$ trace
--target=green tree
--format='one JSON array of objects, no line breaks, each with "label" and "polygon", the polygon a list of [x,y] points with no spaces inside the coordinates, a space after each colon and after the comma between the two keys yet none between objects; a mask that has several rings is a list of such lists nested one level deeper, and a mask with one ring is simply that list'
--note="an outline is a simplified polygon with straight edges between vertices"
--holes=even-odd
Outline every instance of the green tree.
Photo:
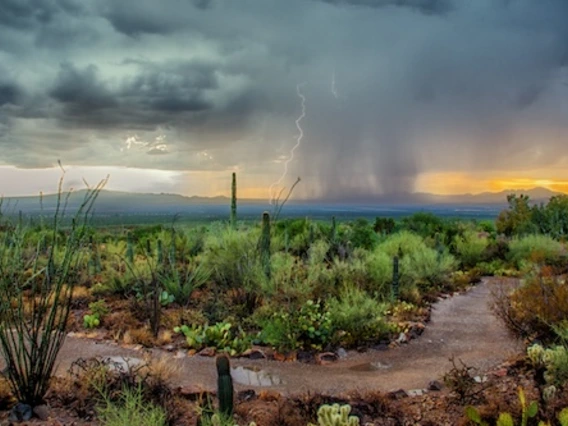
[{"label": "green tree", "polygon": [[507,195],[507,201],[509,205],[506,210],[501,211],[496,221],[496,228],[498,233],[507,235],[507,236],[527,234],[537,232],[538,228],[533,222],[533,210],[530,205],[530,196],[522,194],[520,195],[512,194]]}]

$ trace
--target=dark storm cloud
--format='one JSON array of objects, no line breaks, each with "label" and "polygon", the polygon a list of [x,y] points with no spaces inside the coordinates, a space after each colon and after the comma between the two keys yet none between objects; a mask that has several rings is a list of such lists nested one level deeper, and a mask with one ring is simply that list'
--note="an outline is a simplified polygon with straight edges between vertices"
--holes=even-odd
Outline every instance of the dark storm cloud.
[{"label": "dark storm cloud", "polygon": [[320,0],[331,4],[340,5],[345,5],[371,7],[404,7],[414,9],[426,14],[442,14],[448,12],[452,7],[452,2],[449,0]]},{"label": "dark storm cloud", "polygon": [[567,134],[562,102],[568,95],[559,78],[568,61],[568,2],[564,0],[373,0],[166,0],[159,2],[152,0],[0,0],[0,62],[10,73],[0,84],[0,146],[16,147],[9,162],[35,164],[52,149],[76,156],[71,160],[93,164],[120,164],[117,151],[126,138],[136,133],[145,141],[167,133],[167,147],[146,147],[128,166],[180,169],[200,150],[214,150],[217,170],[239,166],[278,178],[283,166],[272,161],[288,154],[295,141],[300,104],[295,85],[304,81],[307,115],[302,122],[304,138],[290,166],[290,177],[303,176],[301,187],[307,193],[335,198],[412,191],[417,176],[424,171],[542,167],[568,155],[566,138],[531,138],[527,134]]},{"label": "dark storm cloud", "polygon": [[65,62],[61,67],[53,88],[50,92],[51,96],[65,105],[69,112],[75,115],[89,114],[94,110],[112,107],[117,105],[117,101],[105,86],[98,78],[96,66],[90,65],[83,69],[78,69],[73,65]]},{"label": "dark storm cloud", "polygon": [[156,7],[156,3],[142,1],[133,8],[131,2],[124,2],[103,0],[102,14],[118,32],[134,37],[143,34],[166,34],[178,31],[185,28],[192,15],[196,15],[201,11],[211,8],[214,4],[213,0],[182,0],[174,3],[170,2],[169,6],[163,7]]},{"label": "dark storm cloud", "polygon": [[0,81],[0,108],[4,105],[9,104],[16,105],[21,96],[21,91],[19,87],[13,84],[9,83],[4,83]]},{"label": "dark storm cloud", "polygon": [[39,24],[42,25],[51,22],[58,13],[65,13],[75,15],[80,14],[84,11],[82,2],[76,0],[0,0],[0,25],[3,25],[14,28],[32,28]]}]

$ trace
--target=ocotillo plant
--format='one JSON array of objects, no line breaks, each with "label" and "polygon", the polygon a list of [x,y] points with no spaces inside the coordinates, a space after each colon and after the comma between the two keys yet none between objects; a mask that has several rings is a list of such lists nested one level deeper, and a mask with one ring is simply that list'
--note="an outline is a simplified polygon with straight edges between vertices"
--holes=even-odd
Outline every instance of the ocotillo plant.
[{"label": "ocotillo plant", "polygon": [[270,232],[271,234],[270,223],[270,214],[265,211],[262,216],[262,231],[260,239],[260,253],[261,263],[265,274],[268,279],[271,275],[270,252],[271,239]]},{"label": "ocotillo plant", "polygon": [[398,300],[399,296],[399,259],[396,255],[393,259],[393,269],[392,290],[392,294],[394,301]]},{"label": "ocotillo plant", "polygon": [[219,402],[219,411],[226,416],[232,416],[233,412],[233,387],[232,378],[230,372],[230,363],[229,358],[225,355],[219,355],[216,360],[216,365],[218,376],[218,387],[217,391]]},{"label": "ocotillo plant", "polygon": [[[52,225],[49,229],[50,241],[47,257],[41,259],[41,268],[36,266],[41,254],[28,244],[28,230],[18,228],[9,230],[5,233],[17,244],[13,244],[7,239],[4,244],[0,244],[0,352],[6,365],[6,376],[13,394],[18,401],[33,407],[42,403],[49,386],[58,353],[62,346],[67,334],[67,324],[71,312],[74,283],[73,272],[77,270],[83,257],[88,254],[88,241],[86,233],[89,218],[96,198],[107,180],[103,181],[93,189],[88,189],[81,204],[74,214],[70,227],[61,234],[63,215],[62,187],[63,179],[61,177],[57,198],[57,203]],[[23,271],[33,267],[37,271],[31,278]]]},{"label": "ocotillo plant", "polygon": [[233,228],[236,228],[237,214],[237,190],[236,173],[232,172],[232,183],[231,200],[231,204],[230,223]]}]

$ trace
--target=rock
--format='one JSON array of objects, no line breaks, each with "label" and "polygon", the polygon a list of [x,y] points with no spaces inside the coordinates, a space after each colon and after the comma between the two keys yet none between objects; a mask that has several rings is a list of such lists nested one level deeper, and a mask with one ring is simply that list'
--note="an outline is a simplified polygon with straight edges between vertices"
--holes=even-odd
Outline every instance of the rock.
[{"label": "rock", "polygon": [[321,365],[326,365],[337,361],[338,359],[338,355],[332,352],[326,352],[324,353],[318,354],[316,358],[316,362]]},{"label": "rock", "polygon": [[164,350],[168,352],[173,352],[175,350],[175,346],[172,344],[168,344],[163,347]]},{"label": "rock", "polygon": [[428,387],[427,389],[431,391],[439,391],[441,390],[443,386],[442,383],[437,380],[433,380],[429,382]]},{"label": "rock", "polygon": [[373,351],[374,350],[381,351],[387,351],[389,348],[389,344],[387,343],[379,343],[379,344],[372,346]]},{"label": "rock", "polygon": [[216,348],[212,347],[208,347],[198,352],[198,355],[202,356],[211,357],[215,356],[216,352]]},{"label": "rock", "polygon": [[202,398],[207,394],[212,395],[215,393],[209,392],[198,386],[191,385],[189,386],[184,386],[177,388],[178,394],[183,397],[190,400],[198,400]]},{"label": "rock", "polygon": [[9,416],[8,420],[14,422],[18,422],[27,421],[31,419],[33,414],[32,407],[29,405],[21,403],[17,403],[12,409]]},{"label": "rock", "polygon": [[344,348],[341,348],[337,349],[336,353],[339,359],[343,359],[347,358],[347,352]]},{"label": "rock", "polygon": [[264,359],[268,359],[265,353],[261,350],[257,348],[251,348],[242,353],[241,357],[246,357],[252,360]]},{"label": "rock", "polygon": [[409,336],[406,334],[401,332],[399,335],[399,336],[396,341],[400,344],[407,343],[408,343],[409,339]]},{"label": "rock", "polygon": [[398,389],[400,390],[393,391],[388,393],[387,395],[389,398],[397,400],[405,398],[409,396],[407,392],[403,389]]},{"label": "rock", "polygon": [[38,418],[43,421],[45,421],[49,419],[49,409],[47,405],[46,404],[42,404],[42,405],[35,406],[33,409],[33,414]]},{"label": "rock", "polygon": [[186,353],[184,351],[178,350],[173,357],[175,359],[179,359],[184,358],[186,357]]},{"label": "rock", "polygon": [[257,397],[255,390],[250,389],[238,392],[237,396],[237,400],[240,401],[250,401],[256,399]]},{"label": "rock", "polygon": [[493,375],[497,377],[503,377],[507,376],[508,372],[507,368],[501,368],[493,372]]},{"label": "rock", "polygon": [[314,361],[314,354],[307,351],[298,351],[297,354],[297,361],[305,363],[310,363]]},{"label": "rock", "polygon": [[421,389],[415,389],[407,391],[408,396],[412,397],[421,396],[425,394],[426,392],[425,390]]}]

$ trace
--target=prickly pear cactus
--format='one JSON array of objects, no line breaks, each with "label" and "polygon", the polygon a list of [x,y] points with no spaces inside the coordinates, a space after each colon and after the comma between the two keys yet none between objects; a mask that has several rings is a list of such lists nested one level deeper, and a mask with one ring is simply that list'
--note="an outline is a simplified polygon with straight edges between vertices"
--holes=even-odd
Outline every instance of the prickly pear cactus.
[{"label": "prickly pear cactus", "polygon": [[351,411],[351,406],[347,404],[341,406],[337,403],[332,405],[324,405],[319,408],[318,413],[318,425],[316,425],[309,423],[308,426],[359,426],[359,419],[355,416],[348,416]]}]

